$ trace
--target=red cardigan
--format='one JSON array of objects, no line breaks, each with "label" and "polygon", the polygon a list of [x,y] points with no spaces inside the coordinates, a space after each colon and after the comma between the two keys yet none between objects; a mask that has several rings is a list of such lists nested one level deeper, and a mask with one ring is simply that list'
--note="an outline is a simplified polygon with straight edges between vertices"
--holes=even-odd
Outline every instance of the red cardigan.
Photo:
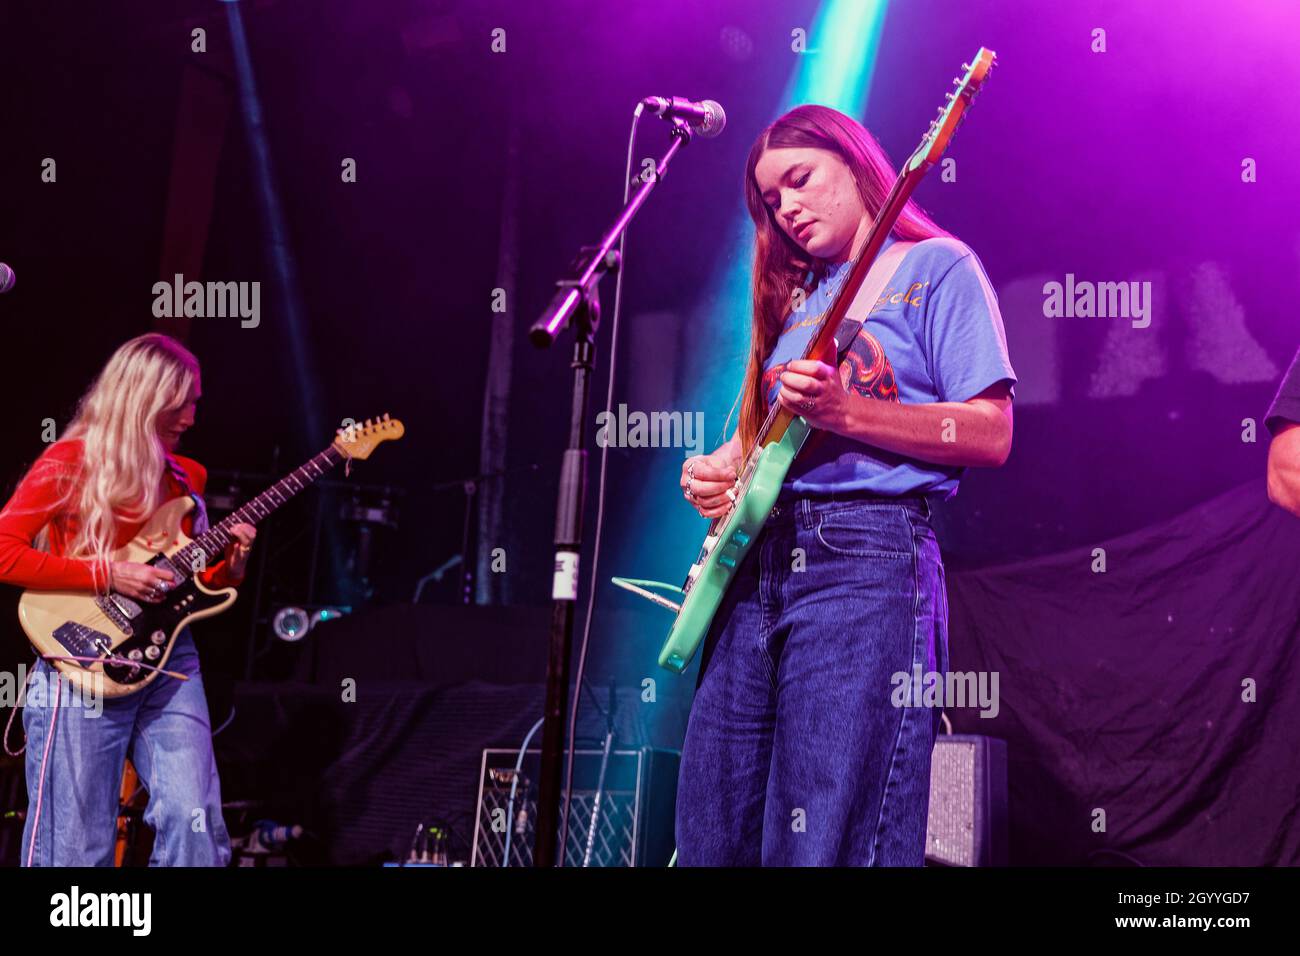
[{"label": "red cardigan", "polygon": [[[57,481],[61,476],[73,474],[80,465],[83,444],[81,439],[64,439],[49,446],[20,483],[0,514],[0,582],[41,590],[94,590],[96,584],[92,560],[63,557],[79,529],[75,516],[53,513],[53,507],[58,498]],[[243,579],[231,573],[226,561],[222,560],[199,574],[199,580],[209,587],[218,588],[238,585]],[[202,494],[206,485],[206,468],[190,458],[174,454],[173,459],[183,468],[194,492]],[[125,546],[138,532],[145,522],[130,522],[119,516],[117,547]],[[50,553],[35,550],[31,545],[37,534],[48,523],[50,527]],[[164,477],[169,493],[168,499],[185,496],[186,492],[172,475],[165,471]],[[192,510],[182,520],[182,530],[192,538],[193,514]]]}]

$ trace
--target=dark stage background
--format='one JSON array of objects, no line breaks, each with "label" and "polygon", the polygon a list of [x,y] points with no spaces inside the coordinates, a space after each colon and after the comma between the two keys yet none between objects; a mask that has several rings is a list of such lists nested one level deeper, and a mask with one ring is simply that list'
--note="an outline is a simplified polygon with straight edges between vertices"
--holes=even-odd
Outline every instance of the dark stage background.
[{"label": "dark stage background", "polygon": [[[406,423],[406,438],[381,448],[348,479],[397,502],[398,526],[374,531],[371,595],[360,594],[350,570],[357,530],[336,517],[346,489],[300,502],[272,522],[257,553],[266,570],[260,601],[249,586],[237,610],[198,628],[215,724],[225,722],[240,678],[288,679],[294,666],[255,617],[281,603],[335,603],[375,609],[410,601],[418,580],[459,553],[466,502],[459,480],[488,469],[481,454],[486,378],[509,358],[503,476],[478,486],[499,500],[500,514],[472,524],[477,552],[502,548],[507,567],[477,584],[480,599],[530,608],[545,605],[549,589],[553,511],[569,391],[569,340],[540,353],[523,336],[573,252],[596,237],[619,207],[630,110],[646,94],[711,97],[727,107],[728,130],[681,152],[630,233],[614,400],[638,409],[702,411],[712,448],[739,381],[747,302],[727,279],[744,271],[749,249],[740,188],[744,157],[757,132],[787,107],[800,76],[844,52],[792,53],[791,36],[845,5],[814,0],[612,3],[439,0],[243,0],[242,15],[266,141],[246,124],[226,4],[196,0],[90,3],[9,0],[0,7],[0,257],[19,277],[0,305],[7,432],[0,477],[6,495],[41,451],[44,420],[66,425],[81,392],[118,343],[154,328],[152,284],[181,270],[193,279],[262,282],[261,324],[206,317],[175,328],[204,364],[204,402],[182,449],[214,472],[243,472],[248,493],[320,449],[343,422],[389,412]],[[1265,502],[1263,413],[1299,341],[1300,248],[1294,4],[909,1],[887,4],[878,42],[861,37],[871,87],[862,118],[898,164],[913,150],[960,64],[983,45],[998,51],[1000,67],[954,141],[955,182],[931,174],[916,195],[941,224],[976,249],[997,291],[1018,376],[1015,448],[1004,469],[970,474],[938,519],[949,572],[954,667],[1000,670],[1005,706],[997,722],[953,711],[957,731],[1001,735],[1011,743],[1012,863],[1104,863],[1297,863],[1294,657],[1300,525]],[[653,665],[668,620],[607,585],[609,574],[680,580],[703,533],[676,489],[683,449],[612,449],[590,677],[596,686],[658,686],[636,723],[644,743],[676,748],[694,682]],[[1153,282],[1154,321],[1143,330],[1122,319],[1044,317],[1042,285],[1070,273],[1083,280]],[[286,232],[275,254],[260,197],[258,146],[264,146]],[[2,589],[3,666],[30,659],[14,615],[17,592]],[[652,119],[640,126],[637,157],[659,154],[667,133]],[[592,438],[611,351],[607,320],[593,389]],[[425,587],[424,603],[453,603],[459,596],[449,577]],[[1089,829],[1097,806],[1112,808],[1108,833]],[[1239,702],[1246,676],[1260,682],[1258,703]],[[1090,571],[1092,549],[1108,549],[1108,573]],[[514,332],[492,360],[493,324]],[[322,556],[313,576],[305,570],[319,530]],[[491,310],[496,288],[507,290],[504,319]],[[506,52],[491,52],[493,30],[506,30]],[[57,181],[42,182],[44,159],[56,160]],[[1106,29],[1107,52],[1093,52],[1095,29]],[[346,158],[356,160],[356,182],[340,179]],[[193,29],[205,30],[206,52],[192,51]],[[1257,181],[1242,182],[1244,159],[1256,162]],[[497,742],[519,744],[513,723]]]}]

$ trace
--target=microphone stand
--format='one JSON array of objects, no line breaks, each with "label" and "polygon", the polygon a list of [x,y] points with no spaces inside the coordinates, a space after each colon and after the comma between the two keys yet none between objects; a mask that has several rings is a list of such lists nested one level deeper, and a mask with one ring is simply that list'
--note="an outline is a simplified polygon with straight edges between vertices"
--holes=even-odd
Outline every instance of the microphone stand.
[{"label": "microphone stand", "polygon": [[[572,325],[575,335],[572,364],[573,377],[568,446],[564,453],[557,497],[553,589],[553,610],[550,633],[533,865],[538,868],[556,865],[564,746],[564,716],[567,709],[574,611],[578,595],[586,478],[585,422],[595,354],[594,338],[600,318],[598,284],[604,274],[621,266],[615,244],[662,177],[679,148],[690,143],[692,131],[686,120],[672,119],[671,143],[656,166],[655,176],[643,181],[596,246],[582,246],[548,307],[530,329],[529,338],[539,349],[551,345],[566,325]],[[563,847],[558,858],[563,866]]]}]

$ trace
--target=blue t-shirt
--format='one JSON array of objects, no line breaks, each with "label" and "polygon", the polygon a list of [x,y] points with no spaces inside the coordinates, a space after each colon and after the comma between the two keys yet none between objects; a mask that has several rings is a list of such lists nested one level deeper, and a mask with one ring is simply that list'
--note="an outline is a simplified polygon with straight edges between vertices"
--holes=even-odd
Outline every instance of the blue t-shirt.
[{"label": "blue t-shirt", "polygon": [[1266,426],[1272,434],[1276,434],[1285,424],[1300,423],[1300,351],[1297,352],[1265,417]]},{"label": "blue t-shirt", "polygon": [[[839,370],[856,392],[874,399],[908,404],[967,401],[998,382],[1015,383],[995,293],[977,256],[966,244],[946,236],[920,241],[909,250],[870,313]],[[834,433],[814,432],[788,472],[784,487],[799,492],[863,490],[885,495],[921,493],[945,497],[954,494],[964,468],[934,464],[895,454]],[[852,263],[836,265],[807,299],[802,313],[792,312],[765,367],[763,381],[770,407],[780,390],[779,376],[788,362],[802,358],[820,316],[829,306]],[[890,235],[881,252],[897,241]]]}]

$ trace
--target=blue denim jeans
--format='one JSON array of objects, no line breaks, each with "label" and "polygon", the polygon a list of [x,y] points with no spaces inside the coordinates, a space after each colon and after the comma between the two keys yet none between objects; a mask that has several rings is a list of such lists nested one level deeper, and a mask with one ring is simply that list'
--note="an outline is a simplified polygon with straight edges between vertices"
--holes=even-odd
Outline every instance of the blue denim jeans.
[{"label": "blue denim jeans", "polygon": [[701,650],[701,671],[683,746],[676,815],[679,866],[920,866],[924,860],[931,754],[941,715],[940,709],[894,705],[896,674],[947,670],[947,606],[943,568],[926,501],[920,499],[826,500],[784,498],[740,567]]},{"label": "blue denim jeans", "polygon": [[[39,819],[36,823],[38,793],[53,709],[49,692],[39,701],[30,691],[22,718],[26,732],[26,775],[29,804],[21,849],[21,864],[40,866],[112,866],[124,759],[129,755],[149,796],[144,818],[155,829],[151,866],[226,866],[231,856],[229,836],[222,815],[218,775],[213,754],[209,716],[196,649],[188,627],[179,636],[165,667],[189,675],[188,682],[160,675],[145,688],[127,697],[102,699],[102,713],[61,700],[45,769]],[[41,659],[33,669],[48,689],[51,666]]]}]

